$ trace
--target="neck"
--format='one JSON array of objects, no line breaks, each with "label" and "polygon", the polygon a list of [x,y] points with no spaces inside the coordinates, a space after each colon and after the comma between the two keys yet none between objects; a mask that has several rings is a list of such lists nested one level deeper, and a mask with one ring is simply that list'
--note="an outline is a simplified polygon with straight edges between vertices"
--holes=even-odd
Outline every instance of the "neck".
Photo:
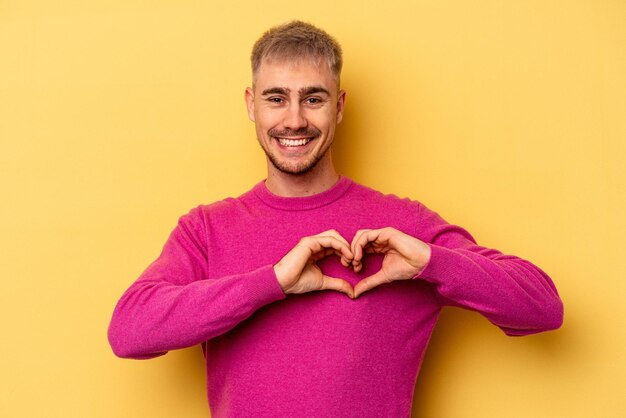
[{"label": "neck", "polygon": [[325,191],[331,188],[338,180],[339,176],[335,169],[331,158],[322,158],[315,167],[306,173],[302,174],[290,174],[282,172],[274,167],[268,159],[268,176],[265,184],[269,191],[278,196],[287,197],[300,197],[314,195]]}]

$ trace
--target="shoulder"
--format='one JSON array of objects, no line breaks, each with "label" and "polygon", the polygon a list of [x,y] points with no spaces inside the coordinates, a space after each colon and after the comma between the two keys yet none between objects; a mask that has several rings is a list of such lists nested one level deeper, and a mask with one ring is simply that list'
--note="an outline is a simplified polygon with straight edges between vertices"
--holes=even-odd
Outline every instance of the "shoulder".
[{"label": "shoulder", "polygon": [[201,204],[190,209],[187,213],[180,216],[179,223],[196,227],[202,226],[205,230],[216,220],[223,222],[236,219],[243,213],[249,211],[250,206],[254,206],[254,199],[253,188],[237,197],[228,197],[211,203]]},{"label": "shoulder", "polygon": [[386,193],[355,182],[351,190],[353,196],[351,200],[352,204],[358,205],[364,211],[371,213],[375,213],[389,224],[412,235],[424,238],[437,234],[438,230],[449,225],[436,211],[430,209],[420,201],[413,198],[406,197],[402,197],[392,193]]},{"label": "shoulder", "polygon": [[363,202],[366,206],[373,205],[383,210],[394,211],[399,211],[402,213],[409,212],[413,214],[420,211],[426,207],[423,204],[417,200],[407,197],[402,197],[392,193],[388,193],[381,191],[372,188],[356,182],[353,182],[353,186],[351,189],[351,197],[353,200]]}]

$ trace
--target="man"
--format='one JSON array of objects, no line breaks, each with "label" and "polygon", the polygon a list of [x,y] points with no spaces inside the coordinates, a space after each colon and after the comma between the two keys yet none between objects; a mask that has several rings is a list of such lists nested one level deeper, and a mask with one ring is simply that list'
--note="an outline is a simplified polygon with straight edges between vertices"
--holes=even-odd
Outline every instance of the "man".
[{"label": "man", "polygon": [[255,123],[258,140],[267,157],[267,179],[242,196],[198,207],[180,219],[159,257],[124,294],[116,307],[108,333],[114,353],[125,358],[151,358],[170,350],[202,344],[206,362],[208,396],[212,417],[409,417],[413,391],[425,349],[442,306],[453,305],[478,311],[509,335],[524,335],[560,327],[562,320],[562,304],[550,278],[530,262],[477,245],[466,231],[448,223],[418,202],[382,194],[336,174],[331,153],[336,125],[341,122],[346,94],[340,88],[341,48],[328,34],[308,24],[297,21],[268,30],[255,44],[252,55],[253,87],[244,91],[249,117]]}]

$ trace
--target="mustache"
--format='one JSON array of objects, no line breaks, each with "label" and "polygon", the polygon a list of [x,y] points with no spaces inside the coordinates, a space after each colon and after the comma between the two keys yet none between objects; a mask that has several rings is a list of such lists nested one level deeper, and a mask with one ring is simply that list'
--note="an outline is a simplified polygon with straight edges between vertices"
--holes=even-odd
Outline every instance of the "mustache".
[{"label": "mustache", "polygon": [[275,129],[271,129],[268,131],[268,135],[274,137],[288,138],[295,137],[317,137],[321,135],[321,131],[316,128],[310,127],[306,127],[308,128],[303,128],[295,130],[289,129],[281,129],[283,130]]}]

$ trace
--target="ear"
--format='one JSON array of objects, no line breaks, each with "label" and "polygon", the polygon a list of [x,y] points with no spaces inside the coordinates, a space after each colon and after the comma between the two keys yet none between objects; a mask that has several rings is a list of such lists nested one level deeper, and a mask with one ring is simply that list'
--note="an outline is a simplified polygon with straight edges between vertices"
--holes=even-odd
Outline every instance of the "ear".
[{"label": "ear", "polygon": [[249,119],[254,122],[255,121],[254,110],[254,93],[252,88],[248,87],[245,91],[245,98],[247,109]]},{"label": "ear", "polygon": [[335,123],[339,124],[342,121],[343,117],[344,105],[345,107],[346,94],[345,90],[340,90],[339,93],[337,101],[337,122]]}]

